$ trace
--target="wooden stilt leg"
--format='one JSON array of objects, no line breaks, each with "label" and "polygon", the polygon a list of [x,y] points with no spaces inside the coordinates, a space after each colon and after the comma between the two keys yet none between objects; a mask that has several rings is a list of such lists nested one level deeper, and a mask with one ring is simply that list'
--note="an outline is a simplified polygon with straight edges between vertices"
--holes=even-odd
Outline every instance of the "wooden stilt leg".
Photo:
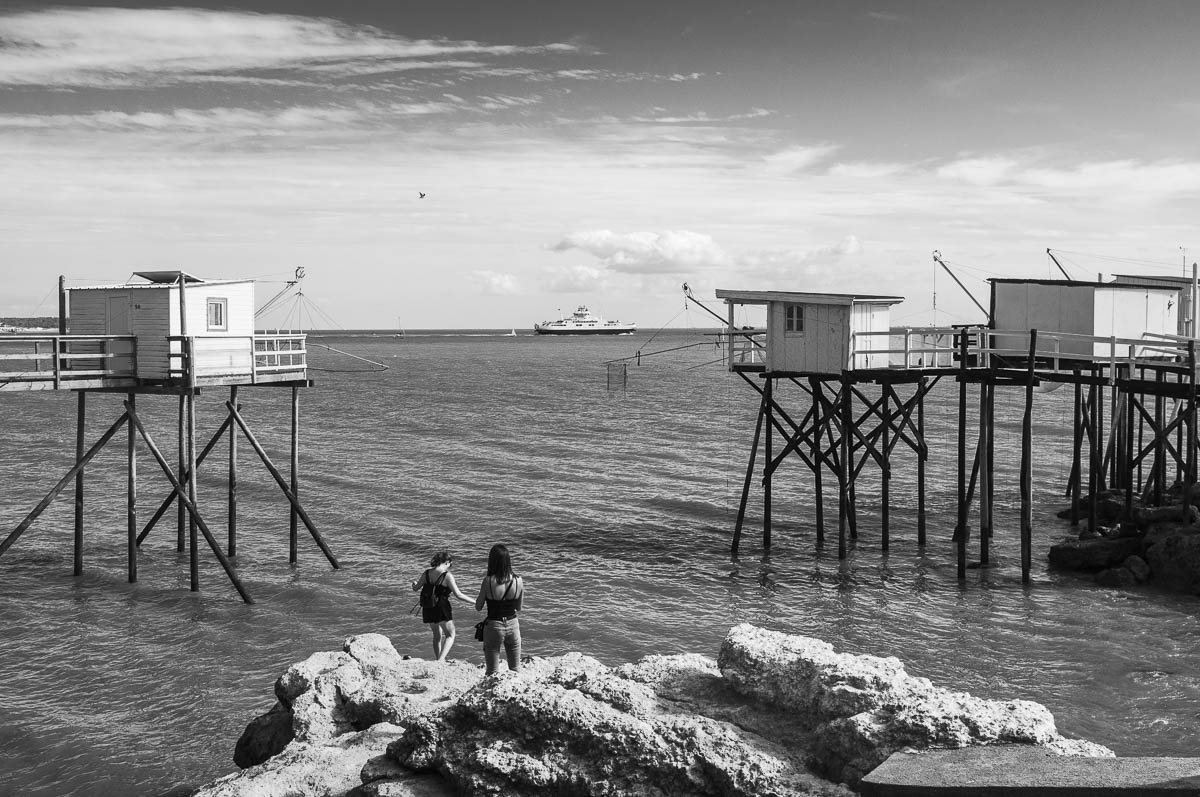
[{"label": "wooden stilt leg", "polygon": [[766,409],[766,397],[764,392],[757,420],[748,464],[746,472],[738,511],[735,523],[731,553],[734,557],[738,555],[741,536],[752,478]]},{"label": "wooden stilt leg", "polygon": [[[128,431],[127,456],[127,542],[128,564],[128,581],[135,584],[137,580],[137,498],[136,477],[137,473],[136,462],[136,430],[131,423]],[[130,407],[135,406],[135,393],[129,392],[127,400]]]},{"label": "wooden stilt leg", "polygon": [[[194,355],[194,339],[188,338],[183,341],[186,351],[185,359],[188,379],[187,414],[187,450],[188,498],[192,505],[196,505],[197,485],[197,465],[195,432],[196,426],[196,401]],[[189,533],[190,587],[192,591],[199,591],[198,528],[195,513],[190,513],[188,519]]]},{"label": "wooden stilt leg", "polygon": [[1034,389],[1035,361],[1037,330],[1033,328],[1030,332],[1030,343],[1027,373],[1025,407],[1022,430],[1021,497],[1021,556],[1022,582],[1029,583],[1031,577],[1032,523],[1032,412]]},{"label": "wooden stilt leg", "polygon": [[[186,479],[187,468],[186,427],[187,400],[185,395],[181,390],[179,398],[178,419],[178,477],[181,481]],[[185,509],[181,502],[178,506],[177,519],[177,551],[182,552],[186,550],[186,532],[185,528],[186,520]]]},{"label": "wooden stilt leg", "polygon": [[273,463],[244,420],[232,404],[227,403],[233,418],[258,456],[277,483],[283,493],[296,508],[301,519],[333,568],[337,570],[340,566],[312,521],[295,496],[291,492],[289,485],[279,470]]},{"label": "wooden stilt leg", "polygon": [[840,468],[839,479],[840,494],[839,507],[839,534],[838,553],[839,559],[845,559],[847,555],[846,535],[850,509],[852,471],[851,452],[851,427],[853,422],[851,400],[851,381],[848,373],[843,372],[838,409],[841,420],[841,434],[839,442],[840,458],[839,464]]},{"label": "wooden stilt leg", "polygon": [[[237,447],[238,441],[237,430],[231,417],[227,417],[226,423],[229,427],[228,497],[228,554],[231,558],[236,556],[238,482],[237,459]],[[237,385],[230,388],[230,403],[235,406],[239,406],[237,402]]]},{"label": "wooden stilt leg", "polygon": [[922,377],[919,386],[919,393],[917,409],[917,429],[920,449],[918,453],[917,471],[918,491],[917,523],[918,537],[918,546],[922,547],[926,545],[927,536],[926,519],[926,462],[928,455],[928,450],[925,444],[925,431],[924,400],[928,387],[928,377]]},{"label": "wooden stilt leg", "polygon": [[771,465],[772,457],[772,438],[774,418],[773,405],[773,379],[766,379],[764,387],[765,410],[766,416],[763,434],[764,471],[763,476],[763,520],[762,541],[764,550],[769,552],[771,543],[772,505],[771,479],[772,475]]},{"label": "wooden stilt leg", "polygon": [[813,378],[809,381],[812,389],[813,410],[812,425],[812,457],[814,464],[814,482],[816,513],[816,540],[818,546],[822,546],[824,542],[824,516],[823,473],[825,465],[822,449],[823,428],[830,420],[822,415],[822,386],[819,380]]},{"label": "wooden stilt leg", "polygon": [[128,414],[123,414],[82,457],[78,459],[74,466],[68,471],[43,499],[26,517],[0,544],[0,556],[9,549],[50,504],[66,487],[69,482],[74,479],[111,439],[128,419]]},{"label": "wooden stilt leg", "polygon": [[[207,525],[203,520],[195,503],[189,495],[189,490],[172,472],[169,465],[156,444],[134,411],[130,412],[128,406],[126,416],[136,427],[147,447],[172,485],[190,518],[200,530],[208,544],[232,583],[247,604],[254,602],[240,581],[232,565],[220,548]],[[192,479],[195,475],[195,468],[192,469]]]},{"label": "wooden stilt leg", "polygon": [[[74,566],[73,575],[80,576],[83,572],[83,538],[84,516],[84,471],[81,467],[75,477],[74,524]],[[84,454],[86,417],[86,391],[78,391],[77,405],[76,465],[80,463]]]},{"label": "wooden stilt leg", "polygon": [[882,454],[881,477],[881,548],[884,553],[889,552],[890,490],[890,433],[891,419],[889,413],[889,385],[883,385],[882,406]]},{"label": "wooden stilt leg", "polygon": [[988,487],[990,476],[989,469],[990,465],[989,448],[991,433],[991,382],[985,378],[980,384],[980,471],[979,486],[980,508],[980,564],[985,566],[989,563],[992,516],[991,495]]},{"label": "wooden stilt leg", "polygon": [[[293,386],[291,393],[291,489],[294,496],[298,497],[299,439],[299,389]],[[289,562],[293,564],[297,563],[298,516],[295,504],[290,504],[289,538]]]},{"label": "wooden stilt leg", "polygon": [[967,430],[968,355],[968,332],[964,328],[959,334],[960,368],[959,383],[958,442],[958,504],[957,525],[954,533],[957,555],[957,577],[961,580],[966,578],[966,560],[968,531],[967,474],[966,458]]}]

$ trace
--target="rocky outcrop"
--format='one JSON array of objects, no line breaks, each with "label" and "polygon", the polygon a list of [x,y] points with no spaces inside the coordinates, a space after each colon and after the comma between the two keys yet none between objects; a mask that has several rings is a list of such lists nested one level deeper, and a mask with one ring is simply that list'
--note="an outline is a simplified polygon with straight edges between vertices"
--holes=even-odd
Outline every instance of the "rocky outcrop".
[{"label": "rocky outcrop", "polygon": [[[572,654],[536,663],[520,673],[488,679],[464,695],[452,709],[420,719],[387,751],[400,765],[420,771],[437,770],[463,795],[659,795],[663,796],[844,795],[849,792],[810,773],[806,750],[793,748],[703,710],[706,701],[716,695],[719,704],[732,697],[713,661],[695,657],[665,665],[662,660],[613,670],[584,655]],[[675,700],[661,698],[654,685],[669,679]],[[679,698],[690,710],[679,710]]]},{"label": "rocky outcrop", "polygon": [[976,745],[1020,743],[1043,746],[1068,755],[1113,756],[1111,751],[1093,743],[1066,739],[1057,732],[1052,715],[1043,705],[1026,700],[992,701],[935,686],[927,679],[907,675],[899,659],[840,654],[820,640],[777,633],[745,624],[732,628],[722,645],[718,662],[724,677],[742,694],[757,701],[764,711],[784,712],[811,728],[814,754],[820,772],[835,780],[853,784],[895,751],[907,748],[955,748]]},{"label": "rocky outcrop", "polygon": [[317,654],[290,668],[276,683],[277,707],[248,726],[238,749],[265,750],[277,744],[285,719],[294,737],[273,757],[203,788],[199,797],[301,794],[395,797],[458,795],[723,795],[850,795],[849,786],[895,750],[1005,743],[1031,744],[1068,755],[1112,755],[1104,747],[1062,738],[1044,706],[1026,701],[989,701],[933,686],[928,680],[907,675],[898,659],[839,654],[824,642],[743,625],[731,629],[716,660],[699,655],[653,656],[614,669],[579,653],[532,661],[519,672],[483,677],[479,669],[462,663],[440,664],[400,657],[384,636],[366,635],[349,639],[341,652]]},{"label": "rocky outcrop", "polygon": [[[1051,546],[1048,556],[1051,565],[1060,569],[1093,573],[1097,582],[1105,586],[1127,587],[1146,582],[1173,592],[1200,594],[1200,510],[1192,503],[1183,503],[1180,495],[1179,503],[1154,507],[1135,506],[1130,517],[1110,527],[1101,527],[1095,532],[1086,529],[1080,532],[1079,539],[1066,540]],[[1200,491],[1196,491],[1191,500],[1200,500]],[[1111,501],[1107,493],[1104,500]]]}]

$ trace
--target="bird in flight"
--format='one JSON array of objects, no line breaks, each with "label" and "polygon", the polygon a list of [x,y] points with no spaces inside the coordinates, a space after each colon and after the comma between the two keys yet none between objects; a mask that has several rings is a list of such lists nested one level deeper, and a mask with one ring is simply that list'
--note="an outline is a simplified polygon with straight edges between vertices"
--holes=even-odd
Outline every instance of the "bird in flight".
[{"label": "bird in flight", "polygon": [[419,194],[419,198],[425,198],[426,194],[423,192],[418,192]]}]

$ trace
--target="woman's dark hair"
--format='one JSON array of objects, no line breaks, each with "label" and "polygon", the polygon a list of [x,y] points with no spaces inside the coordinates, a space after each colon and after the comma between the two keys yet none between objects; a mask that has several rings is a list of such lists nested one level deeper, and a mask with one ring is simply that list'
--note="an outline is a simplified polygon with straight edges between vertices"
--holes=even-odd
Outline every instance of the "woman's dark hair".
[{"label": "woman's dark hair", "polygon": [[512,569],[510,554],[506,546],[502,544],[496,544],[490,550],[488,562],[487,575],[495,577],[497,581],[503,583],[511,580],[514,576]]},{"label": "woman's dark hair", "polygon": [[452,562],[453,558],[448,551],[440,551],[431,557],[430,567],[436,567],[445,562]]}]

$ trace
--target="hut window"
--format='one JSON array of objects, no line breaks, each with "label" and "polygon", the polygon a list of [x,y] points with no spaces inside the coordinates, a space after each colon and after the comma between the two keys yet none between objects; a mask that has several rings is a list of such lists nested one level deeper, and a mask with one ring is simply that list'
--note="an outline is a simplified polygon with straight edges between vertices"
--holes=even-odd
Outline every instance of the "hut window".
[{"label": "hut window", "polygon": [[227,308],[228,300],[223,298],[209,298],[207,301],[207,331],[228,331]]},{"label": "hut window", "polygon": [[792,333],[804,333],[804,306],[797,304],[785,305],[785,332]]}]

